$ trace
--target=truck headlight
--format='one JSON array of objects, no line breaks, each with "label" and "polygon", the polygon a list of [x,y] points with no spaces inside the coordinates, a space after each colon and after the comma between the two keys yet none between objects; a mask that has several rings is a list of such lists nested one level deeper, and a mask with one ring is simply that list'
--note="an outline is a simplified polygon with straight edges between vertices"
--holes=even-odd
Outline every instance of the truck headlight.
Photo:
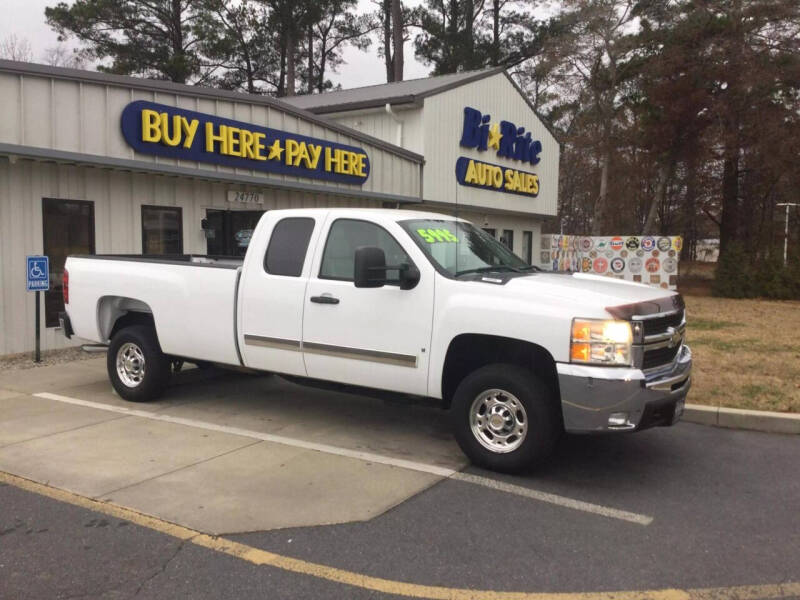
[{"label": "truck headlight", "polygon": [[573,319],[571,333],[570,356],[571,362],[581,363],[630,366],[631,362],[632,329],[629,323],[625,321],[592,319]]}]

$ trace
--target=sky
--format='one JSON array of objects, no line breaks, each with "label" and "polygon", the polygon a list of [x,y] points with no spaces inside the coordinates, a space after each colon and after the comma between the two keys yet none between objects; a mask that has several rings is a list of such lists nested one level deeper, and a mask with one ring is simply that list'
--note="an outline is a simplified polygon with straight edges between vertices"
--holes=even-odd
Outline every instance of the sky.
[{"label": "sky", "polygon": [[[0,19],[0,43],[13,33],[20,39],[26,39],[31,45],[35,62],[41,62],[44,52],[49,48],[57,45],[57,36],[47,25],[44,18],[45,7],[57,4],[59,0],[0,0],[4,18]],[[330,80],[346,88],[385,83],[385,69],[382,58],[378,56],[378,45],[374,42],[367,51],[363,52],[350,47],[345,50],[344,57],[346,64],[342,65],[339,73],[327,73]],[[433,69],[420,63],[414,58],[413,46],[409,41],[404,47],[405,79],[424,77]],[[374,10],[374,5],[368,0],[359,0],[359,10],[364,12]],[[404,2],[410,6],[419,4],[420,0]]]}]

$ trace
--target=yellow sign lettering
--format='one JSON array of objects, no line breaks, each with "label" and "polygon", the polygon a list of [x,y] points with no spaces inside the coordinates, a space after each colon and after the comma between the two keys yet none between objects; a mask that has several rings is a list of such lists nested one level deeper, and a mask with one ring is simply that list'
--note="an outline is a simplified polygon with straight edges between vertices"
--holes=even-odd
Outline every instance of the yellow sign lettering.
[{"label": "yellow sign lettering", "polygon": [[142,141],[147,142],[160,142],[161,138],[160,119],[159,113],[153,110],[146,109],[141,111],[142,137]]},{"label": "yellow sign lettering", "polygon": [[219,133],[215,134],[213,122],[206,122],[205,127],[205,138],[206,142],[205,147],[206,152],[212,153],[215,152],[215,142],[219,142],[220,146],[220,153],[224,154],[228,154],[228,143],[227,126],[220,124]]},{"label": "yellow sign lettering", "polygon": [[184,137],[183,148],[191,148],[199,125],[199,119],[193,119],[190,121],[184,117],[181,117],[181,127]]}]

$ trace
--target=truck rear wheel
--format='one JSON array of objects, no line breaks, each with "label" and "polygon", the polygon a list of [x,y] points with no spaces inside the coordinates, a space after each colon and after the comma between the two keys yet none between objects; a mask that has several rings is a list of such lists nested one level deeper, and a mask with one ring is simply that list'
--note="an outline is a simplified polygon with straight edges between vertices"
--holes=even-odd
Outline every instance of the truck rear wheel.
[{"label": "truck rear wheel", "polygon": [[551,391],[540,379],[528,371],[515,365],[505,364],[493,364],[481,368],[464,378],[456,390],[451,407],[456,439],[462,450],[474,464],[494,471],[513,472],[532,467],[551,453],[559,432],[559,421]]},{"label": "truck rear wheel", "polygon": [[170,375],[170,361],[162,352],[153,328],[146,325],[132,325],[117,332],[112,339],[107,354],[107,368],[109,377],[114,388],[121,398],[134,402],[143,402],[156,399],[163,392]]}]

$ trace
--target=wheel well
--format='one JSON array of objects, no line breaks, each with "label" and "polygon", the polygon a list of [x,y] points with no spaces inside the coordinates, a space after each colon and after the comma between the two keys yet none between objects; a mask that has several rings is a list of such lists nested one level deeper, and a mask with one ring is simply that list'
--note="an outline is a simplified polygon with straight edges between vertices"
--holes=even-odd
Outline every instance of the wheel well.
[{"label": "wheel well", "polygon": [[552,356],[544,347],[528,342],[511,338],[479,334],[463,334],[454,338],[451,342],[446,355],[442,378],[442,388],[444,407],[449,408],[454,394],[459,384],[467,375],[484,366],[497,363],[510,363],[527,369],[542,379],[551,389],[555,401],[560,398],[556,365]]},{"label": "wheel well", "polygon": [[131,298],[116,296],[105,296],[99,300],[97,309],[98,323],[101,335],[105,339],[110,340],[116,332],[125,327],[132,325],[147,325],[156,329],[152,311],[148,305],[142,301]]},{"label": "wheel well", "polygon": [[109,339],[113,338],[117,331],[133,325],[146,325],[151,327],[155,330],[155,325],[152,313],[136,312],[131,311],[124,314],[116,320],[109,335]]}]

